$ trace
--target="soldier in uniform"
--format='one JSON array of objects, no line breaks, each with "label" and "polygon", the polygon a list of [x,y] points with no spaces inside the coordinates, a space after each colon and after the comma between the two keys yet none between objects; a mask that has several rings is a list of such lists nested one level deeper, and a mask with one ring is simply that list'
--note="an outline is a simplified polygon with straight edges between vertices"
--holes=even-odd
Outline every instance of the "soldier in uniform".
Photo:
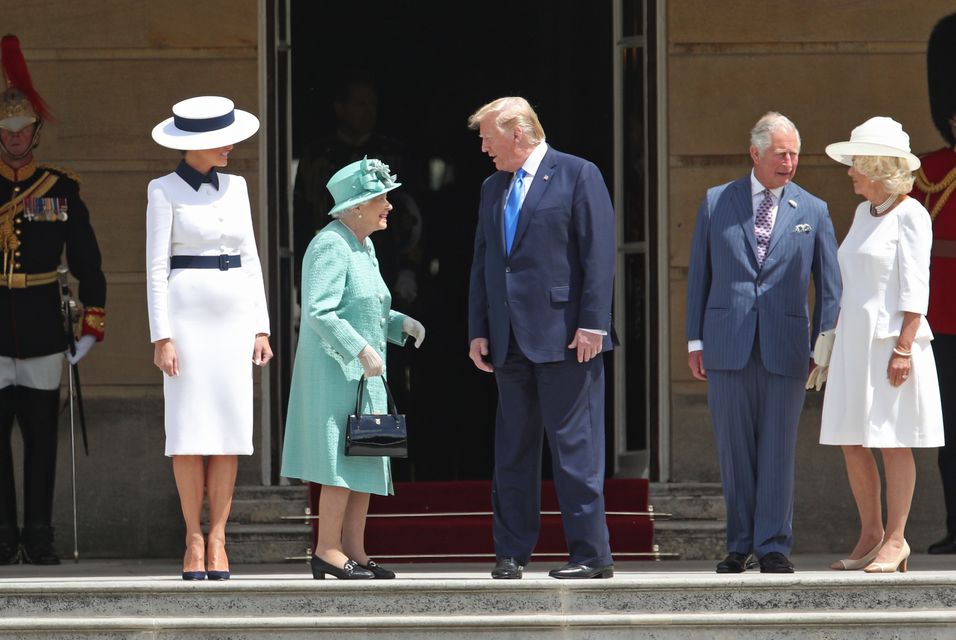
[{"label": "soldier in uniform", "polygon": [[938,449],[938,463],[942,478],[946,511],[947,536],[928,547],[931,554],[956,553],[956,396],[950,390],[956,388],[956,298],[946,290],[956,278],[956,167],[956,79],[952,71],[956,55],[956,14],[951,14],[938,22],[930,37],[927,53],[928,86],[933,122],[946,143],[945,147],[922,156],[911,196],[923,204],[933,218],[933,243],[931,257],[930,299],[927,318],[934,332],[933,349],[935,356],[940,386],[946,445]]},{"label": "soldier in uniform", "polygon": [[[74,365],[94,344],[103,339],[106,285],[100,254],[87,209],[80,197],[77,177],[35,161],[33,154],[50,111],[34,89],[16,37],[9,35],[0,40],[0,54],[7,88],[0,98],[0,300],[0,564],[23,562],[47,565],[60,563],[53,545],[52,514],[57,453],[59,391],[65,353]],[[67,267],[79,281],[79,297],[83,306],[82,333],[71,354],[67,332],[74,329],[64,322],[56,273],[65,249]],[[23,442],[23,529],[19,531],[11,442],[14,420],[19,426]]]}]

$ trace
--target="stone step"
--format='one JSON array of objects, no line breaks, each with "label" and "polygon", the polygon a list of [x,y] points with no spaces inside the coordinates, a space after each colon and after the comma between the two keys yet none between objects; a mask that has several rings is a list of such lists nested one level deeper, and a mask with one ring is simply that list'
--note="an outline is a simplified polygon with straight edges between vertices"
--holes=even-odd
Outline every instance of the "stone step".
[{"label": "stone step", "polygon": [[672,519],[681,520],[725,520],[725,510],[721,486],[717,483],[651,483],[649,490],[649,501],[655,512],[671,514]]},{"label": "stone step", "polygon": [[726,524],[722,521],[684,520],[663,520],[655,522],[655,543],[662,554],[678,554],[679,559],[690,560],[720,560],[726,555]]},{"label": "stone step", "polygon": [[[236,490],[228,531],[230,555],[238,562],[251,563],[280,562],[287,558],[307,556],[311,538],[306,523],[292,519],[282,519],[303,515],[309,492],[305,486],[239,486]],[[655,523],[655,541],[660,552],[667,554],[676,554],[678,558],[717,560],[723,557],[725,548],[724,504],[720,485],[716,483],[651,483],[650,500],[655,512],[671,514],[671,519],[658,519]]]},{"label": "stone step", "polygon": [[311,553],[311,528],[305,524],[249,524],[229,523],[226,528],[227,546],[230,559],[236,563],[248,564],[271,563],[300,560],[305,561]]},{"label": "stone step", "polygon": [[[307,572],[285,574],[268,578],[243,576],[226,582],[185,582],[172,577],[132,580],[128,579],[0,581],[0,607],[4,620],[104,617],[114,618],[203,616],[216,618],[295,617],[381,616],[508,615],[676,614],[809,613],[867,611],[956,610],[956,577],[943,571],[873,576],[859,572],[845,573],[805,572],[788,575],[769,575],[752,572],[738,575],[619,571],[613,580],[559,581],[544,577],[512,581],[492,581],[483,570],[466,579],[407,578],[391,581],[361,581],[313,580]],[[402,575],[415,576],[412,570]]]},{"label": "stone step", "polygon": [[956,638],[956,612],[948,610],[896,611],[864,611],[835,612],[814,612],[691,614],[555,614],[502,616],[498,614],[405,616],[259,617],[252,618],[206,617],[62,618],[57,620],[20,618],[0,620],[0,637],[15,638],[38,634],[50,640],[74,640],[78,638],[126,638],[135,637],[193,640],[197,638],[241,640],[272,638],[291,640],[318,638],[417,638],[459,640],[464,633],[487,640],[509,640],[529,634],[558,634],[561,638],[622,640],[643,637],[660,640],[738,640],[744,633],[748,639],[769,640],[788,638],[807,640],[922,640],[926,638],[945,640]]},{"label": "stone step", "polygon": [[283,517],[302,516],[308,503],[308,489],[304,486],[236,486],[230,517],[230,521],[243,524],[280,524],[294,521],[283,520]]}]

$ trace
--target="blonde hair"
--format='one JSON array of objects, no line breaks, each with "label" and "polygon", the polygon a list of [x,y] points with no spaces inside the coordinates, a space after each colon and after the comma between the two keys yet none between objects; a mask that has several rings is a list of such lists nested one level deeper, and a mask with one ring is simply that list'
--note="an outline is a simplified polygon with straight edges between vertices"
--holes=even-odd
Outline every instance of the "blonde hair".
[{"label": "blonde hair", "polygon": [[899,157],[885,156],[853,156],[852,163],[853,168],[870,180],[879,181],[888,194],[908,194],[912,189],[914,181],[913,173],[909,168],[907,159]]},{"label": "blonde hair", "polygon": [[494,122],[498,129],[505,132],[520,128],[530,144],[535,145],[545,140],[545,133],[536,113],[527,100],[521,97],[503,97],[488,103],[476,110],[468,119],[468,126],[472,129],[477,129],[484,118],[490,114],[496,114]]}]

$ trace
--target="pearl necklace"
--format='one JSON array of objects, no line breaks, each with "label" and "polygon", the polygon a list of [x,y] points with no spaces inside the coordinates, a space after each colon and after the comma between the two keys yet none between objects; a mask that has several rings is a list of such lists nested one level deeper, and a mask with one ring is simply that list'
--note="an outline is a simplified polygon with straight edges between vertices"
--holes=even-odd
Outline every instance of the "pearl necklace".
[{"label": "pearl necklace", "polygon": [[870,214],[875,217],[878,217],[883,215],[889,210],[899,197],[898,194],[892,194],[882,203],[875,206],[871,203],[870,208]]}]

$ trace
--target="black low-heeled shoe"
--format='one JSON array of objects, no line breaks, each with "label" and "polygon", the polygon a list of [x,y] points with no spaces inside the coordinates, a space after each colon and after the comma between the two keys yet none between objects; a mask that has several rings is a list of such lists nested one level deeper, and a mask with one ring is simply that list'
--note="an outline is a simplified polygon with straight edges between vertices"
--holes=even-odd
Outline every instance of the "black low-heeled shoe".
[{"label": "black low-heeled shoe", "polygon": [[375,579],[394,579],[396,576],[395,572],[385,568],[378,564],[370,558],[366,564],[358,564],[358,566],[369,571],[373,574]]},{"label": "black low-heeled shoe", "polygon": [[230,570],[221,571],[213,570],[207,570],[206,575],[208,580],[219,581],[225,580],[229,580],[231,576]]},{"label": "black low-heeled shoe", "polygon": [[311,566],[314,579],[324,579],[325,574],[329,574],[341,580],[354,579],[371,579],[375,578],[375,574],[371,571],[362,567],[353,560],[348,559],[342,569],[327,562],[316,556],[312,556],[311,561]]},{"label": "black low-heeled shoe", "polygon": [[204,571],[182,571],[182,579],[185,581],[201,581],[206,579],[207,573]]}]

